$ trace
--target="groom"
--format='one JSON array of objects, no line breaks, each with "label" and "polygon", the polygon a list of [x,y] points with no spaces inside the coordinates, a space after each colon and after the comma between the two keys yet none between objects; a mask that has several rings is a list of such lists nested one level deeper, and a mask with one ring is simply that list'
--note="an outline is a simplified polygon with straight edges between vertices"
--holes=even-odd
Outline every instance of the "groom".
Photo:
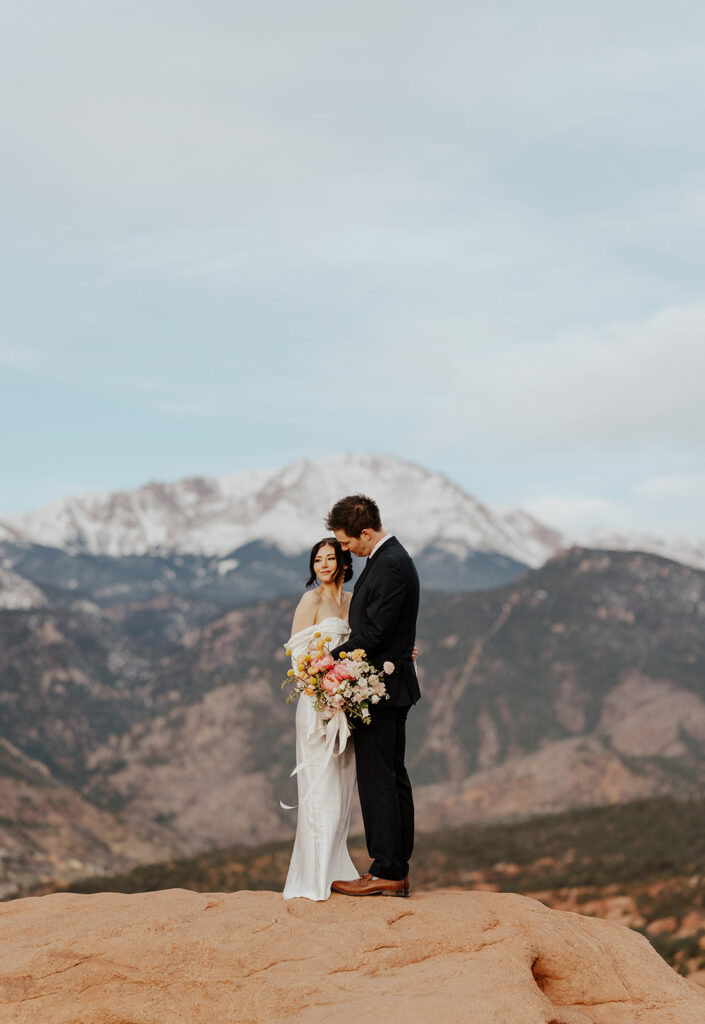
[{"label": "groom", "polygon": [[378,507],[371,498],[359,494],[339,499],[327,517],[326,527],[333,532],[344,550],[368,561],[355,586],[349,612],[351,633],[346,643],[331,651],[335,658],[343,650],[364,649],[370,663],[380,670],[386,660],[395,664],[393,673],[384,677],[389,698],[370,706],[370,724],[360,723],[353,733],[359,794],[367,846],[372,862],[368,873],[353,881],[333,881],[332,891],[355,896],[379,895],[409,896],[408,871],[414,836],[414,811],[411,787],[405,765],[405,725],[409,708],[421,698],[412,652],[414,647],[419,597],[419,578],[410,556],[395,537],[383,530]]}]

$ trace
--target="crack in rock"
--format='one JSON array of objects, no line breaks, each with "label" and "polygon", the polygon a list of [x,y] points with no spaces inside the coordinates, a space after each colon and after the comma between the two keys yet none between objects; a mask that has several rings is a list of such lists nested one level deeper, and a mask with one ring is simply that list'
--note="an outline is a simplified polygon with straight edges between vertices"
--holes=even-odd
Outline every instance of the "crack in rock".
[{"label": "crack in rock", "polygon": [[263,973],[281,964],[292,963],[302,963],[316,958],[313,956],[306,956],[308,957],[284,958],[274,961],[264,966],[242,974],[241,977],[247,979]]},{"label": "crack in rock", "polygon": [[74,962],[66,966],[49,972],[43,975],[38,975],[31,980],[39,981],[71,970],[92,959],[100,959],[98,954],[89,954]]}]

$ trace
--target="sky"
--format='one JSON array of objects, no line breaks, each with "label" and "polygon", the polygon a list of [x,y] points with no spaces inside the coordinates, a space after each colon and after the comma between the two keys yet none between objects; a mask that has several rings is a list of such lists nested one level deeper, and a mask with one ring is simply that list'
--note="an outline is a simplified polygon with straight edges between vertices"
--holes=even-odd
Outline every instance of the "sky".
[{"label": "sky", "polygon": [[505,0],[494,5],[474,0],[241,3],[237,1],[0,2],[0,427],[2,439],[0,514],[24,511],[64,495],[136,487],[148,481],[278,466],[299,458],[350,451],[391,453],[444,473],[474,496],[500,507],[519,506],[568,531],[638,531],[700,540],[705,532],[705,8],[688,0]]}]

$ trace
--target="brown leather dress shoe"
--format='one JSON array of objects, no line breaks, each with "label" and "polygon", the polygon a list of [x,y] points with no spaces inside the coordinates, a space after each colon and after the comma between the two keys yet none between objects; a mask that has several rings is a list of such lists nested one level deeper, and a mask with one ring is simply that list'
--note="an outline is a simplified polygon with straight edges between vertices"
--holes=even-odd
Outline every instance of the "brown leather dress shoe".
[{"label": "brown leather dress shoe", "polygon": [[404,897],[409,895],[409,887],[408,876],[403,880],[398,881],[378,878],[374,878],[368,873],[358,879],[347,881],[334,881],[330,887],[333,892],[354,896],[370,896],[374,895]]}]

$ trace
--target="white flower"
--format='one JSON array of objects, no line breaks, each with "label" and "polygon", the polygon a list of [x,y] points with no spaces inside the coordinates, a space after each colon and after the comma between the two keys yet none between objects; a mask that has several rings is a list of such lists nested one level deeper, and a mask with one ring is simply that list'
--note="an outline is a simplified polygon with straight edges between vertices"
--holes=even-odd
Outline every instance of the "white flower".
[{"label": "white flower", "polygon": [[380,698],[375,694],[370,698],[372,703],[374,704],[378,703]]},{"label": "white flower", "polygon": [[385,674],[389,675],[393,673],[395,669],[394,663],[389,661],[385,661],[383,665],[383,670]]}]

